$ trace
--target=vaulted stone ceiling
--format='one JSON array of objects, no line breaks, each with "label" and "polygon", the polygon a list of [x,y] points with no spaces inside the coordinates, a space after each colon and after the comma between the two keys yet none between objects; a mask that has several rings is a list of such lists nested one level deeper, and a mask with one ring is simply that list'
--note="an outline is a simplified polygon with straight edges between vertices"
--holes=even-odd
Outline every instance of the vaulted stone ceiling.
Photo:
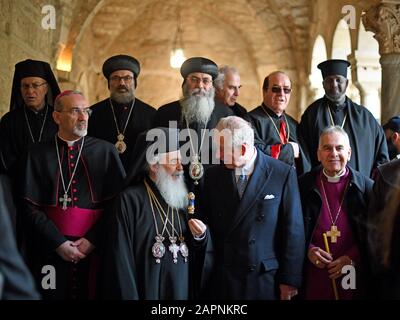
[{"label": "vaulted stone ceiling", "polygon": [[101,75],[101,66],[105,59],[114,54],[124,53],[133,55],[141,61],[142,73],[139,79],[138,96],[156,106],[178,98],[180,93],[181,78],[178,71],[169,67],[169,56],[177,26],[177,12],[179,6],[181,14],[182,37],[186,57],[202,55],[210,58],[220,65],[226,64],[236,66],[241,73],[243,88],[240,102],[251,108],[257,105],[261,100],[260,84],[267,73],[276,69],[282,69],[290,73],[295,81],[300,72],[305,72],[304,60],[307,53],[309,22],[311,18],[311,1],[241,0],[168,1],[170,2],[152,0],[142,1],[106,0],[102,1],[90,1],[84,6],[78,3],[74,10],[81,13],[71,21],[71,29],[80,32],[71,32],[67,43],[73,54],[72,79],[84,89],[89,90],[91,100],[98,100],[107,96],[106,84]]}]

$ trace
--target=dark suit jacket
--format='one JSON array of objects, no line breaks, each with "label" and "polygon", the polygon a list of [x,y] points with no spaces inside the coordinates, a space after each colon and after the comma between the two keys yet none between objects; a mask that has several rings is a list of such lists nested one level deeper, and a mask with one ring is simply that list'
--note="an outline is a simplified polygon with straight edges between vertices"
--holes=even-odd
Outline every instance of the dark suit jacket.
[{"label": "dark suit jacket", "polygon": [[10,193],[10,189],[2,188],[6,185],[5,176],[0,176],[1,183],[0,184],[0,273],[4,282],[2,289],[0,286],[0,299],[12,300],[21,299],[38,299],[39,296],[34,287],[33,279],[17,250],[14,233],[10,221],[9,205],[13,205],[7,201],[13,200]]},{"label": "dark suit jacket", "polygon": [[221,165],[209,168],[205,178],[205,202],[204,219],[209,226],[214,245],[214,255],[215,261],[213,277],[210,282],[210,297],[221,299],[279,299],[278,284],[286,284],[300,288],[302,267],[304,255],[304,229],[296,175],[295,169],[258,151],[254,171],[249,180],[242,199],[238,196],[234,172]]}]

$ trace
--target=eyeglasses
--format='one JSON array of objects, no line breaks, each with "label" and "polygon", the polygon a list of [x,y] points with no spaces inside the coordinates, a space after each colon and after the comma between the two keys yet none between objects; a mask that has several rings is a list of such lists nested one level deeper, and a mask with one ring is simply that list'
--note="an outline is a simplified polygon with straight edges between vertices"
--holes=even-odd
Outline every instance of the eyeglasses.
[{"label": "eyeglasses", "polygon": [[22,89],[27,91],[28,90],[31,88],[34,90],[36,90],[40,88],[42,86],[47,84],[47,82],[42,82],[44,83],[40,83],[24,84],[26,83],[22,84],[21,83],[21,87]]},{"label": "eyeglasses", "polygon": [[121,79],[122,80],[126,83],[130,83],[132,82],[134,78],[131,76],[122,76],[124,77],[116,76],[112,76],[110,79],[110,81],[116,83],[120,83]]},{"label": "eyeglasses", "polygon": [[209,85],[213,83],[213,80],[208,78],[199,78],[195,76],[191,76],[186,79],[188,79],[192,82],[197,85],[200,84],[201,81],[205,86]]},{"label": "eyeglasses", "polygon": [[284,93],[286,94],[290,94],[292,90],[291,88],[285,88],[276,86],[272,86],[271,89],[272,92],[275,93],[279,93],[283,90]]},{"label": "eyeglasses", "polygon": [[82,108],[84,109],[78,108],[72,108],[68,110],[57,111],[60,112],[68,113],[74,116],[77,116],[81,114],[83,115],[87,115],[88,117],[92,115],[93,110],[89,108]]}]

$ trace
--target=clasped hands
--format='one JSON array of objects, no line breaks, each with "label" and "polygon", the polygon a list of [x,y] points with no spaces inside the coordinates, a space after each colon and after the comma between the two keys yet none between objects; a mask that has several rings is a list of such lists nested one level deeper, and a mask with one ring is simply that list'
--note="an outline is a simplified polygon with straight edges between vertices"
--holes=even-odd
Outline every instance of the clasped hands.
[{"label": "clasped hands", "polygon": [[58,247],[57,247],[56,251],[61,257],[63,259],[70,262],[77,263],[82,259],[83,259],[94,250],[95,246],[89,241],[85,238],[80,238],[79,240],[73,241],[68,240],[63,243]]},{"label": "clasped hands", "polygon": [[346,265],[351,265],[352,261],[350,257],[346,255],[341,256],[334,261],[331,254],[318,247],[311,247],[308,251],[308,258],[312,264],[321,269],[326,268],[328,269],[329,278],[336,279],[340,277],[342,268]]}]

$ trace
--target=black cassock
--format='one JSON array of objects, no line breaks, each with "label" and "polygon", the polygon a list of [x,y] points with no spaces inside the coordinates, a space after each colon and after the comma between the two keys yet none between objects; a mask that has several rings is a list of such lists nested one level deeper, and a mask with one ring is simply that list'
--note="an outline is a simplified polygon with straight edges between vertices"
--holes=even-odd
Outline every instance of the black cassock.
[{"label": "black cassock", "polygon": [[247,115],[247,111],[244,107],[237,103],[236,103],[231,107],[229,106],[236,117],[237,116],[243,118]]},{"label": "black cassock", "polygon": [[[183,211],[179,211],[180,223],[185,242],[189,248],[188,262],[184,261],[182,254],[178,251],[177,263],[174,263],[172,254],[169,250],[170,243],[168,233],[164,231],[164,239],[165,253],[158,264],[152,250],[157,232],[148,194],[145,185],[141,182],[123,191],[116,200],[109,225],[105,256],[105,271],[103,277],[103,294],[105,299],[150,300],[184,300],[195,297],[197,289],[203,276],[201,272],[197,273],[193,269],[202,270],[201,266],[197,269],[197,263],[203,259],[198,259],[196,255],[203,256],[205,248],[209,245],[209,234],[201,241],[194,241],[187,224],[187,216]],[[167,206],[151,179],[145,179],[166,212]],[[159,213],[155,208],[154,212],[160,234],[162,232],[163,226]],[[179,225],[175,219],[174,225],[179,233]],[[171,229],[170,224],[167,229]]]},{"label": "black cassock", "polygon": [[88,135],[105,140],[113,144],[117,142],[118,131],[123,132],[126,124],[125,138],[124,141],[126,144],[127,148],[124,153],[120,154],[120,157],[126,171],[128,171],[132,154],[131,154],[136,142],[138,135],[142,132],[152,128],[153,118],[156,111],[154,108],[147,104],[136,98],[134,103],[132,112],[127,123],[128,118],[131,107],[131,103],[122,105],[112,100],[115,116],[119,129],[117,129],[109,99],[108,98],[91,106],[93,113],[89,119],[88,130]]},{"label": "black cassock", "polygon": [[[374,169],[385,162],[389,161],[387,146],[384,133],[382,128],[370,112],[366,108],[355,103],[347,97],[343,107],[338,107],[330,106],[332,117],[335,124],[341,126],[347,115],[343,128],[348,134],[352,151],[351,160],[347,163],[354,169],[371,178]],[[299,136],[303,149],[310,161],[312,167],[316,167],[319,163],[317,157],[319,137],[324,128],[332,125],[328,109],[329,100],[324,97],[316,101],[308,107],[302,116],[299,126]]]},{"label": "black cassock", "polygon": [[[280,144],[281,146],[278,159],[292,166],[296,167],[298,175],[299,175],[310,170],[310,165],[300,145],[297,133],[298,125],[297,121],[287,114],[282,115],[279,117],[271,110],[265,106],[259,106],[247,114],[247,119],[252,123],[255,134],[255,145],[266,154],[271,156],[271,146]],[[286,133],[289,133],[289,142],[294,142],[299,144],[300,152],[300,159],[294,159],[294,152],[292,147],[289,143],[285,144],[281,143],[280,137],[277,131],[280,129],[280,122],[282,118],[289,125],[289,129],[286,127]],[[267,116],[266,111],[270,115],[271,119]],[[272,120],[276,125],[272,124]]]},{"label": "black cassock", "polygon": [[[17,162],[32,143],[39,141],[39,136],[41,141],[47,141],[53,138],[58,129],[52,117],[53,108],[49,106],[46,114],[46,107],[37,113],[33,111],[25,106],[22,106],[7,113],[3,116],[0,122],[0,146],[2,157],[2,161],[9,175],[14,179]],[[24,111],[25,109],[28,122],[26,120]],[[29,127],[30,127],[32,134],[30,134]]]},{"label": "black cassock", "polygon": [[[69,201],[67,210],[62,210],[61,198],[64,194],[57,157],[54,136],[52,141],[33,145],[28,152],[21,168],[22,178],[20,185],[21,195],[23,199],[22,208],[23,219],[25,224],[24,236],[29,240],[27,254],[27,261],[40,289],[43,275],[41,272],[44,265],[51,265],[55,267],[56,275],[56,290],[42,290],[42,294],[45,299],[81,299],[94,298],[96,291],[96,270],[99,266],[97,256],[104,237],[104,227],[105,217],[102,211],[112,198],[119,190],[125,177],[125,172],[114,146],[107,142],[86,136],[79,162],[77,160],[83,139],[70,146],[58,138],[57,139],[65,186],[71,181],[71,185],[68,191]],[[67,240],[76,240],[82,237],[87,239],[97,247],[90,255],[76,264],[63,260],[54,250]],[[78,165],[75,175],[71,178],[74,167]],[[86,228],[81,227],[86,224]]]},{"label": "black cassock", "polygon": [[[181,141],[180,144],[187,146],[182,149],[185,155],[182,155],[185,175],[187,184],[190,191],[194,192],[196,196],[200,195],[200,192],[203,180],[202,178],[198,186],[194,185],[193,180],[190,178],[188,173],[189,169],[189,164],[185,162],[193,152],[199,153],[200,145],[203,156],[200,154],[202,164],[206,170],[210,165],[219,163],[215,158],[212,151],[212,139],[210,134],[205,133],[204,140],[203,136],[204,125],[200,125],[196,123],[189,124],[189,128],[197,134],[195,138],[191,132],[193,140],[197,141],[197,143],[193,142],[195,151],[192,150],[189,142],[189,136],[187,136],[185,141]],[[186,120],[182,119],[181,106],[178,100],[173,102],[159,108],[156,113],[154,123],[154,127],[170,127],[170,121],[175,121],[178,129],[182,130],[187,128]],[[218,122],[221,118],[233,115],[233,111],[229,108],[216,102],[214,109],[206,126],[206,129],[210,130],[215,128]],[[208,157],[204,156],[205,151],[208,152]],[[202,139],[204,141],[202,145],[201,144]]]}]

